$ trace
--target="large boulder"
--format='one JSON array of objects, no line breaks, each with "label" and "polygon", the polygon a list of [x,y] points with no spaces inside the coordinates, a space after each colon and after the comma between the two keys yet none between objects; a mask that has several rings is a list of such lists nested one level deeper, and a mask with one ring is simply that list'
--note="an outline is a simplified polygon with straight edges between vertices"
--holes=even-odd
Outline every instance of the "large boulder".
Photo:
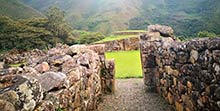
[{"label": "large boulder", "polygon": [[174,33],[174,31],[171,27],[157,24],[155,25],[149,25],[148,27],[148,31],[151,32],[158,32],[162,35],[160,36],[169,37],[173,37]]}]

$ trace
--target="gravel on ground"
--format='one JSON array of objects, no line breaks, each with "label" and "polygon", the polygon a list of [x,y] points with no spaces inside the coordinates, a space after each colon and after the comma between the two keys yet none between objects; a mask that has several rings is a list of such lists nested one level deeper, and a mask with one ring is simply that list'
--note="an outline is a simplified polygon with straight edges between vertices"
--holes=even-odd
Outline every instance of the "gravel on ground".
[{"label": "gravel on ground", "polygon": [[98,111],[174,111],[172,107],[158,94],[154,92],[147,90],[146,91],[146,87],[144,84],[143,79],[118,79],[114,82],[116,82],[116,89],[115,94],[109,95],[105,95],[101,101],[98,106]]}]

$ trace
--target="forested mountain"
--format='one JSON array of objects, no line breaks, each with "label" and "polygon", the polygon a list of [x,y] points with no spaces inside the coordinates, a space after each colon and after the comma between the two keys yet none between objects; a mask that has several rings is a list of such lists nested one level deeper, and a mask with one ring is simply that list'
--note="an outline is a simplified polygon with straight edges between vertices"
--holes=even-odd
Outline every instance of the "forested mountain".
[{"label": "forested mountain", "polygon": [[107,33],[117,30],[134,29],[145,29],[148,24],[154,24],[156,23],[168,25],[174,27],[178,35],[183,35],[190,36],[194,35],[200,31],[207,30],[211,32],[220,33],[220,7],[220,1],[216,0],[154,0],[45,0],[19,0],[43,12],[49,7],[53,5],[59,6],[62,10],[66,12],[66,18],[72,26],[76,29],[82,29],[92,31],[98,31],[102,32]]},{"label": "forested mountain", "polygon": [[177,35],[191,36],[195,36],[200,31],[206,30],[220,35],[220,1],[216,0],[156,0],[0,0],[0,15],[5,15],[15,19],[35,17],[40,17],[44,16],[41,13],[45,14],[47,9],[51,6],[55,5],[60,7],[65,13],[65,18],[74,29],[93,31],[98,31],[107,34],[117,30],[136,29],[146,29],[147,25],[152,24],[163,24],[171,26],[175,29]]},{"label": "forested mountain", "polygon": [[141,4],[140,0],[46,0],[48,1],[40,0],[21,0],[25,3],[43,12],[49,7],[52,5],[58,5],[62,10],[66,12],[66,18],[72,26],[76,29],[94,31],[98,31],[102,32],[107,33],[117,30],[124,30],[128,28],[128,22],[130,19],[135,17],[139,15],[140,6]]},{"label": "forested mountain", "polygon": [[37,17],[44,17],[44,15],[40,13],[40,12],[35,9],[16,0],[0,0],[0,16],[8,16],[14,19],[23,19]]}]

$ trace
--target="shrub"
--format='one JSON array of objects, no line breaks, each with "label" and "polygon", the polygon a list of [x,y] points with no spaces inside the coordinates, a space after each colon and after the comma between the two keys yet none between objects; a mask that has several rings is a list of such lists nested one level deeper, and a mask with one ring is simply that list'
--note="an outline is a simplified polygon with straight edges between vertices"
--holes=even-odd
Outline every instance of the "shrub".
[{"label": "shrub", "polygon": [[206,31],[202,31],[198,33],[197,36],[200,37],[217,37],[217,35],[215,33]]}]

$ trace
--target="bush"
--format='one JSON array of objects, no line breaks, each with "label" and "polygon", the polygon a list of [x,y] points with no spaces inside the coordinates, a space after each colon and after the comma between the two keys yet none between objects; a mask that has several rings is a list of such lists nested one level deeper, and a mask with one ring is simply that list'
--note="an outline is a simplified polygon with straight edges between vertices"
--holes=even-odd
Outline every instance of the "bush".
[{"label": "bush", "polygon": [[200,37],[217,37],[217,35],[215,33],[206,31],[202,31],[198,33],[197,36]]},{"label": "bush", "polygon": [[88,44],[93,43],[100,40],[104,38],[104,35],[100,33],[96,32],[90,32],[84,31],[74,30],[73,32],[73,36],[76,37],[76,42],[74,43],[81,44]]}]

